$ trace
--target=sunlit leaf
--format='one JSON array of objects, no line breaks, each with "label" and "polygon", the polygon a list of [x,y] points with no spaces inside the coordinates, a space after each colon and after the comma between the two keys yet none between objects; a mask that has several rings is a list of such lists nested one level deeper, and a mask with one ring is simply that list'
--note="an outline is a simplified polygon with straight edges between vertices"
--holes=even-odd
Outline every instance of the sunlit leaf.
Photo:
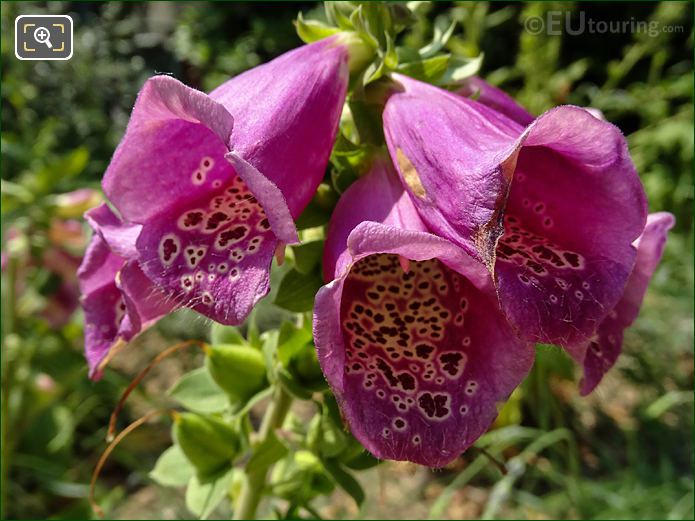
[{"label": "sunlit leaf", "polygon": [[149,473],[149,477],[162,486],[172,487],[183,486],[187,484],[193,476],[195,472],[193,467],[186,458],[178,445],[172,445],[161,454],[157,461],[153,470]]},{"label": "sunlit leaf", "polygon": [[228,407],[229,403],[227,397],[223,391],[213,380],[206,368],[202,367],[194,370],[181,377],[172,387],[167,393],[189,410],[201,413],[211,413],[222,412]]}]

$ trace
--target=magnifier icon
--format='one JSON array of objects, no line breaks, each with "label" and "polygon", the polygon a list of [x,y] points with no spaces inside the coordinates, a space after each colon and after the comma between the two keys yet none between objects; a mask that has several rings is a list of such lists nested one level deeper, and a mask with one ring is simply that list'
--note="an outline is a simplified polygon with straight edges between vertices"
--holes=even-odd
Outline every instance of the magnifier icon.
[{"label": "magnifier icon", "polygon": [[50,49],[53,47],[50,41],[50,31],[43,26],[39,26],[34,32],[34,37],[37,42],[44,44]]}]

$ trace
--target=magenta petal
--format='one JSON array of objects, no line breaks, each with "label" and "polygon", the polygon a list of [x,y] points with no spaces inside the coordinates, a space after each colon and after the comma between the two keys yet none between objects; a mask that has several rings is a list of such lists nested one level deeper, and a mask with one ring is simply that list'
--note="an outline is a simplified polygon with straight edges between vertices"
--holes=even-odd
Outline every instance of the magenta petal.
[{"label": "magenta petal", "polygon": [[137,257],[136,242],[142,227],[140,225],[132,224],[127,225],[120,220],[107,205],[103,204],[93,208],[85,213],[85,218],[93,229],[102,236],[107,243],[109,248],[116,254],[125,258],[132,259]]},{"label": "magenta petal", "polygon": [[145,275],[165,291],[168,299],[177,305],[188,306],[213,319],[226,324],[240,324],[255,303],[268,292],[270,263],[277,244],[298,242],[293,220],[307,205],[323,177],[337,129],[347,87],[347,50],[333,38],[297,49],[226,82],[208,95],[187,87],[170,77],[157,77],[148,81],[139,95],[127,131],[105,175],[103,186],[110,200],[128,222],[143,225],[136,242],[137,258]]},{"label": "magenta petal", "polygon": [[[203,93],[188,87],[168,76],[156,76],[147,81],[138,95],[126,133],[118,147],[104,176],[103,183],[104,192],[126,221],[143,224],[158,213],[163,206],[175,205],[206,193],[209,189],[205,182],[232,176],[231,168],[220,168],[233,126],[233,117],[223,106]],[[218,168],[211,173],[200,170],[201,159],[211,155],[218,163]]]},{"label": "magenta petal", "polygon": [[478,76],[473,76],[466,79],[462,85],[455,93],[467,97],[473,97],[476,101],[494,109],[523,126],[527,126],[533,121],[534,117],[511,97],[502,90],[488,83]]},{"label": "magenta petal", "polygon": [[391,156],[399,166],[401,177],[424,222],[436,233],[455,242],[494,271],[501,307],[517,332],[530,341],[559,344],[569,348],[584,343],[620,297],[634,262],[635,251],[631,243],[639,236],[646,218],[646,197],[628,153],[626,142],[619,129],[579,108],[568,106],[556,108],[540,116],[524,130],[500,113],[465,98],[452,99],[452,95],[437,88],[398,76],[405,90],[389,97],[383,119]]},{"label": "magenta petal", "polygon": [[[337,398],[351,431],[370,452],[382,459],[407,460],[438,468],[456,458],[487,429],[497,415],[497,403],[506,399],[531,368],[534,350],[515,337],[500,311],[485,268],[448,241],[420,229],[421,221],[413,219],[413,229],[408,229],[411,202],[394,189],[383,190],[390,176],[394,187],[398,184],[394,173],[380,166],[354,184],[343,196],[343,204],[334,212],[329,229],[341,233],[345,230],[336,220],[359,221],[359,215],[350,215],[351,209],[363,213],[366,221],[356,226],[342,244],[350,257],[343,268],[336,268],[337,278],[318,291],[314,312],[314,337],[321,366]],[[329,235],[326,245],[337,249],[332,258],[345,258]],[[391,225],[372,221],[375,215],[382,214]],[[394,207],[385,211],[389,197]]]},{"label": "magenta petal", "polygon": [[90,377],[98,378],[97,369],[98,365],[108,352],[117,338],[119,326],[125,313],[125,306],[121,293],[116,286],[115,279],[117,273],[123,265],[124,259],[112,253],[107,244],[98,234],[94,234],[78,272],[78,278],[82,295],[81,301],[85,315],[85,352],[89,368]]},{"label": "magenta petal", "polygon": [[501,231],[499,225],[505,197],[513,174],[514,161],[510,159],[523,128],[500,113],[479,103],[400,75],[393,76],[406,90],[391,95],[386,104],[383,116],[386,140],[390,154],[402,181],[421,217],[433,232],[458,244],[470,255],[488,265],[493,263],[495,242]]},{"label": "magenta petal", "polygon": [[284,197],[281,191],[252,165],[244,160],[236,152],[228,152],[225,157],[232,165],[240,179],[245,183],[249,190],[258,200],[261,206],[266,212],[270,226],[275,236],[281,241],[288,244],[294,244],[298,242],[298,235]]},{"label": "magenta petal", "polygon": [[157,320],[175,309],[174,303],[169,301],[161,290],[152,283],[143,273],[136,261],[126,261],[116,278],[116,284],[123,296],[126,307],[126,314],[119,329],[119,334],[124,340],[129,341],[140,332],[154,324]]},{"label": "magenta petal", "polygon": [[142,272],[136,261],[124,258],[135,252],[134,237],[139,226],[124,225],[105,204],[89,211],[86,216],[95,231],[78,272],[78,278],[82,295],[82,304],[85,314],[85,351],[91,378],[98,379],[101,375],[98,366],[118,341],[128,341],[159,318],[172,310],[173,306]]},{"label": "magenta petal", "polygon": [[[409,197],[400,184],[395,182],[393,168],[387,159],[377,159],[372,166],[368,181],[357,181],[350,186],[339,200],[333,212],[333,217],[329,223],[325,242],[323,264],[325,281],[329,281],[339,276],[350,262],[351,258],[346,248],[348,236],[357,225],[364,221],[373,221],[411,230],[426,231],[426,227],[419,217]],[[375,197],[375,192],[380,197]]]},{"label": "magenta petal", "polygon": [[634,263],[635,249],[631,244],[640,234],[646,219],[646,196],[629,156],[625,140],[617,128],[576,107],[559,107],[540,116],[526,131],[521,139],[514,179],[505,207],[505,231],[498,244],[495,271],[500,301],[513,326],[534,341],[570,346],[584,343],[593,333],[603,318],[619,299]]},{"label": "magenta petal", "polygon": [[[328,38],[292,50],[267,63],[254,68],[226,82],[211,92],[209,97],[219,102],[234,116],[235,127],[229,143],[232,150],[265,176],[283,193],[291,215],[296,218],[312,198],[323,176],[337,133],[339,120],[346,94],[348,79],[347,47],[339,44],[336,38]],[[259,200],[264,203],[260,196],[254,191]]]},{"label": "magenta petal", "polygon": [[223,324],[237,324],[243,321],[255,303],[269,291],[269,268],[278,242],[270,228],[270,224],[263,209],[238,176],[232,184],[226,185],[201,198],[190,200],[188,207],[180,208],[173,207],[151,219],[144,226],[137,242],[141,266],[146,275],[165,291],[172,301],[191,308]]},{"label": "magenta petal", "polygon": [[580,383],[581,395],[587,395],[596,387],[604,375],[615,363],[621,351],[623,333],[636,319],[649,282],[661,258],[665,245],[668,231],[676,223],[672,214],[665,212],[649,214],[644,231],[635,243],[637,254],[635,265],[619,302],[603,321],[599,327],[596,336],[587,344],[583,361],[584,375]]}]

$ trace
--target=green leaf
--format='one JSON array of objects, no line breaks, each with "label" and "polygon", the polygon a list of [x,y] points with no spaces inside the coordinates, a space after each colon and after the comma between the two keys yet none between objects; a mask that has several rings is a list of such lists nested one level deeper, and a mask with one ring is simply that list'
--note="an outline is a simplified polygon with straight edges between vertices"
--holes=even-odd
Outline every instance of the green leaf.
[{"label": "green leaf", "polygon": [[295,261],[295,269],[303,274],[307,274],[313,270],[320,261],[323,252],[324,240],[317,240],[316,241],[306,242],[300,245],[292,247]]},{"label": "green leaf", "polygon": [[343,422],[338,404],[334,396],[330,393],[324,393],[323,398],[323,408],[324,412],[330,415],[332,421],[338,425],[342,425]]},{"label": "green leaf", "polygon": [[366,43],[375,49],[379,48],[379,41],[371,31],[364,16],[362,5],[359,5],[351,14],[349,20],[355,31]]},{"label": "green leaf", "polygon": [[365,470],[373,467],[381,463],[381,460],[376,458],[365,450],[364,450],[359,454],[346,461],[343,461],[343,464],[348,468],[354,470]]},{"label": "green leaf", "polygon": [[365,86],[381,78],[386,74],[387,70],[383,58],[379,58],[378,60],[371,63],[367,68],[364,73],[363,80],[363,85]]},{"label": "green leaf", "polygon": [[345,136],[343,132],[340,132],[338,136],[332,152],[332,156],[343,156],[350,157],[357,156],[362,153],[363,147],[356,144],[351,141]]},{"label": "green leaf", "polygon": [[390,70],[394,70],[397,68],[399,59],[396,51],[395,44],[393,38],[390,34],[386,33],[385,37],[386,41],[386,49],[384,55],[384,66]]},{"label": "green leaf", "polygon": [[262,345],[261,349],[266,367],[272,369],[268,371],[268,377],[270,384],[275,383],[276,379],[275,369],[274,371],[279,335],[279,330],[274,329],[264,333],[262,337]]},{"label": "green leaf", "polygon": [[458,83],[467,78],[476,74],[479,70],[482,63],[483,55],[482,53],[474,58],[465,58],[457,56],[452,56],[450,60],[449,65],[445,73],[436,84],[443,85],[449,85]]},{"label": "green leaf", "polygon": [[280,460],[289,453],[287,446],[281,442],[272,431],[264,441],[253,450],[253,454],[246,465],[246,469],[253,470],[261,468],[266,468]]},{"label": "green leaf", "polygon": [[379,46],[383,49],[387,45],[385,38],[391,37],[392,24],[391,15],[388,4],[381,2],[364,2],[360,5],[361,11],[361,17],[364,21],[368,32],[372,37],[379,42]]},{"label": "green leaf", "polygon": [[278,380],[288,392],[298,399],[305,400],[311,399],[313,391],[305,388],[286,368],[278,367],[276,371],[276,375]]},{"label": "green leaf", "polygon": [[292,268],[283,278],[274,301],[275,305],[290,311],[297,312],[303,312],[312,310],[316,293],[319,290],[323,283],[321,276],[315,272],[304,274]]},{"label": "green leaf", "polygon": [[358,179],[358,176],[355,169],[351,168],[334,168],[331,172],[331,181],[333,186],[337,192],[342,194],[350,185]]},{"label": "green leaf", "polygon": [[190,372],[182,376],[172,387],[167,393],[186,408],[192,411],[206,414],[220,412],[224,411],[229,405],[227,397],[223,391],[214,381],[207,370],[203,366]]},{"label": "green leaf", "polygon": [[293,375],[295,380],[303,386],[306,390],[315,392],[322,391],[327,389],[327,383],[321,369],[313,343],[307,343],[302,351],[301,351],[292,358],[288,369]]},{"label": "green leaf", "polygon": [[321,430],[319,445],[321,453],[324,457],[329,458],[335,457],[345,450],[348,444],[348,438],[342,426],[342,421],[335,422],[326,405],[324,402],[323,412],[321,416],[321,422],[320,426]]},{"label": "green leaf", "polygon": [[338,461],[334,459],[327,459],[323,461],[324,466],[327,471],[340,487],[344,489],[353,499],[356,503],[359,508],[364,501],[365,495],[360,483],[348,472],[342,468]]},{"label": "green leaf", "polygon": [[191,477],[187,487],[185,499],[187,508],[195,515],[202,519],[207,519],[211,513],[215,510],[224,498],[228,495],[234,476],[236,469],[232,468],[219,474],[214,478],[208,479],[203,482],[196,476]]},{"label": "green leaf", "polygon": [[444,54],[435,56],[430,58],[422,59],[406,63],[401,63],[398,67],[398,71],[403,74],[429,83],[436,82],[444,74],[448,67],[451,56],[450,54]]},{"label": "green leaf", "polygon": [[246,342],[243,336],[239,331],[237,327],[223,325],[214,321],[211,328],[210,340],[212,344],[243,344]]},{"label": "green leaf", "polygon": [[281,327],[278,342],[278,349],[277,353],[278,359],[283,366],[287,367],[291,359],[297,354],[312,340],[312,332],[306,328],[299,328],[290,322],[284,322]]},{"label": "green leaf", "polygon": [[317,202],[312,199],[296,220],[295,224],[298,230],[302,230],[324,225],[329,221],[331,213],[320,206]]},{"label": "green leaf", "polygon": [[[381,112],[379,105],[362,100],[352,99],[349,103],[349,108],[361,143],[366,144],[371,144],[377,147],[381,147],[384,141],[383,124],[381,117]],[[365,152],[370,151],[366,147]]]},{"label": "green leaf", "polygon": [[346,5],[346,2],[326,1],[324,4],[327,20],[338,27],[343,30],[352,30],[353,26],[349,19],[351,7],[350,5]]},{"label": "green leaf", "polygon": [[294,23],[297,33],[301,40],[306,43],[311,43],[325,38],[339,32],[338,28],[329,26],[315,20],[305,20],[300,11]]},{"label": "green leaf", "polygon": [[[393,30],[394,34],[398,34],[404,29],[416,23],[417,19],[407,5],[397,3],[389,3],[390,12],[393,25]],[[414,3],[408,1],[408,5]]]},{"label": "green leaf", "polygon": [[172,445],[161,454],[157,461],[153,470],[149,473],[149,477],[160,485],[168,487],[176,487],[186,485],[194,475],[195,471],[193,467],[187,459],[178,445]]},{"label": "green leaf", "polygon": [[444,17],[440,17],[435,21],[434,28],[434,34],[432,42],[419,50],[419,53],[422,58],[428,58],[433,56],[443,48],[451,37],[455,29],[457,22],[454,20],[450,25]]},{"label": "green leaf", "polygon": [[300,450],[291,454],[274,466],[271,475],[271,486],[273,494],[298,504],[305,504],[318,495],[328,495],[335,487],[334,482],[326,471],[321,461],[311,452],[304,450]]}]

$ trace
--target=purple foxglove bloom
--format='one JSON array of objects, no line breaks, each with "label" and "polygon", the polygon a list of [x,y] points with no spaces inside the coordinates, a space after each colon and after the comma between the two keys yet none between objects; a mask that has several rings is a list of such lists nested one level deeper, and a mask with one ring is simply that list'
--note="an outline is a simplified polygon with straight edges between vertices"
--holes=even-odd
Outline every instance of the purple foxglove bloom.
[{"label": "purple foxglove bloom", "polygon": [[320,289],[315,300],[313,332],[319,361],[353,434],[376,458],[406,460],[439,468],[456,458],[488,428],[497,415],[497,404],[506,399],[529,371],[534,355],[533,347],[517,339],[499,309],[490,278],[485,268],[449,241],[428,233],[389,163],[378,161],[368,174],[353,184],[340,199],[330,222],[324,252],[324,269],[330,283]]},{"label": "purple foxglove bloom", "polygon": [[126,132],[102,180],[104,191],[126,222],[142,225],[136,245],[138,258],[144,273],[180,305],[189,307],[223,324],[237,324],[244,320],[254,304],[269,291],[269,270],[273,254],[279,245],[298,242],[294,220],[309,202],[323,176],[337,130],[348,81],[348,49],[337,36],[298,48],[236,77],[206,95],[164,75],[149,79],[139,94]]},{"label": "purple foxglove bloom", "polygon": [[645,227],[647,198],[631,161],[624,138],[616,127],[575,106],[562,106],[546,112],[525,128],[494,110],[479,103],[405,77],[394,75],[404,88],[390,97],[383,112],[387,144],[402,180],[421,217],[432,231],[458,244],[492,271],[502,309],[518,334],[531,341],[558,344],[569,348],[586,343],[620,298],[635,261],[636,250],[632,244]]},{"label": "purple foxglove bloom", "polygon": [[633,323],[637,316],[649,282],[661,258],[665,246],[668,230],[676,223],[672,214],[665,212],[649,214],[643,233],[634,243],[637,250],[636,262],[620,300],[601,323],[592,339],[580,349],[572,353],[585,370],[580,386],[581,395],[587,395],[596,387],[604,375],[615,363],[621,351],[623,335],[623,331]]},{"label": "purple foxglove bloom", "polygon": [[529,125],[535,118],[504,91],[488,83],[478,76],[473,76],[466,79],[456,93],[466,97],[473,97],[480,103],[494,109],[523,126]]},{"label": "purple foxglove bloom", "polygon": [[82,295],[81,301],[85,314],[85,352],[91,378],[98,379],[102,375],[99,366],[110,350],[119,343],[128,341],[174,308],[164,295],[144,274],[135,259],[136,252],[135,243],[140,230],[140,225],[124,225],[107,205],[103,204],[87,212],[86,217],[95,232],[78,271],[78,278]]}]

